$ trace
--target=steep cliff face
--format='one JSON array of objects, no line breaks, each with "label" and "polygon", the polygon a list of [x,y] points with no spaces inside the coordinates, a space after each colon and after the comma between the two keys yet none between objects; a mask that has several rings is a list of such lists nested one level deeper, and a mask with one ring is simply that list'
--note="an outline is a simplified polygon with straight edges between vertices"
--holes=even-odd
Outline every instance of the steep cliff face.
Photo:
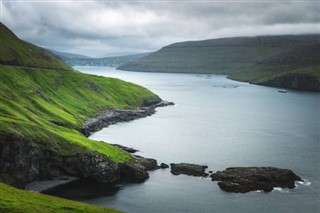
[{"label": "steep cliff face", "polygon": [[[36,142],[26,138],[20,138],[13,135],[2,135],[0,138],[0,181],[20,188],[24,188],[25,184],[37,180],[46,180],[66,175],[71,176],[75,176],[81,178],[92,178],[98,181],[107,182],[113,182],[121,179],[125,179],[134,182],[141,182],[149,177],[147,169],[134,160],[130,162],[124,162],[120,163],[113,161],[106,156],[93,151],[83,150],[74,153],[70,155],[62,155],[61,153],[49,148],[45,150],[38,147]],[[65,147],[70,149],[74,148],[73,146]],[[46,143],[42,141],[41,143]]]},{"label": "steep cliff face", "polygon": [[35,142],[27,138],[19,138],[14,135],[6,135],[0,137],[1,141],[0,146],[0,181],[22,188],[23,188],[26,183],[36,180],[50,179],[65,175],[76,176],[82,178],[91,177],[99,181],[111,182],[120,179],[120,173],[119,164],[109,159],[108,157],[92,151],[80,152],[76,153],[72,156],[64,156],[60,153],[52,149],[48,149],[44,150],[39,148]]},{"label": "steep cliff face", "polygon": [[1,140],[0,147],[0,181],[7,183],[14,186],[23,187],[25,183],[32,181],[36,179],[40,176],[40,160],[41,156],[39,151],[30,140],[26,139],[18,138],[13,135],[1,135],[0,140]]},{"label": "steep cliff face", "polygon": [[288,74],[281,75],[264,82],[260,83],[263,85],[271,86],[276,87],[281,87],[286,88],[303,90],[312,91],[320,91],[320,81],[315,77],[307,74],[295,73],[286,73]]}]

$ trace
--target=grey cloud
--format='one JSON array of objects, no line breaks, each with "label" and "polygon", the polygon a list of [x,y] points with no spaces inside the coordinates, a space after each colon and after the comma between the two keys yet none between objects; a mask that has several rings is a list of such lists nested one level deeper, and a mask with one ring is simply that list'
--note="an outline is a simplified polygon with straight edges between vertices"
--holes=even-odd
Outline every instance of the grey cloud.
[{"label": "grey cloud", "polygon": [[6,1],[2,3],[2,21],[22,38],[41,46],[58,50],[94,56],[113,55],[138,52],[153,51],[173,42],[188,40],[193,40],[235,36],[249,36],[265,34],[284,34],[319,33],[319,2],[284,1],[280,2],[232,1],[223,2],[219,1],[210,2],[206,1],[195,2],[186,1],[166,2],[143,2],[115,1],[67,2],[63,1],[49,2],[10,2]]}]

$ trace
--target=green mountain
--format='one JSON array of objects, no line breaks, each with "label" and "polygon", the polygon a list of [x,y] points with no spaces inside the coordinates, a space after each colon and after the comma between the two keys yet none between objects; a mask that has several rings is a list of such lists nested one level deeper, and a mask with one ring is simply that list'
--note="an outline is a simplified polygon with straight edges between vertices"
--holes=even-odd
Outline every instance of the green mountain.
[{"label": "green mountain", "polygon": [[227,75],[232,79],[258,84],[306,90],[313,90],[320,91],[320,56],[320,35],[286,35],[282,36],[270,36],[242,37],[215,39],[199,41],[190,41],[171,44],[139,60],[122,65],[117,68],[123,70],[138,71],[173,72],[223,74]]},{"label": "green mountain", "polygon": [[21,66],[43,68],[47,68],[61,70],[70,70],[72,69],[68,66],[60,59],[49,51],[22,40],[21,40],[11,31],[4,25],[0,21],[0,65],[8,65]]},{"label": "green mountain", "polygon": [[[81,134],[78,130],[84,128],[84,122],[92,117],[96,117],[102,111],[108,109],[135,109],[147,103],[156,103],[162,101],[159,97],[143,87],[117,79],[88,75],[76,71],[55,58],[51,53],[19,39],[7,28],[1,23],[0,33],[1,37],[0,80],[0,182],[23,188],[25,184],[35,180],[51,179],[64,175],[76,176],[82,178],[90,177],[102,181],[115,181],[127,176],[141,175],[147,179],[147,171],[137,164],[132,156],[118,148],[109,144],[92,140]],[[7,200],[6,196],[0,195],[0,212],[4,202],[13,207]],[[5,212],[19,212],[23,205],[18,208]],[[18,204],[25,205],[17,199],[13,197]],[[38,194],[32,204],[37,202]],[[38,204],[42,206],[40,199]]]}]

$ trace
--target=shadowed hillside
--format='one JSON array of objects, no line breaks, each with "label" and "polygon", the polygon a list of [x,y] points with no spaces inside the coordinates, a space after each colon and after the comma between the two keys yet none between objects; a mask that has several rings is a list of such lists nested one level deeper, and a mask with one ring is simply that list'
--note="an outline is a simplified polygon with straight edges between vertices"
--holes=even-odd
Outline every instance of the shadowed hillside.
[{"label": "shadowed hillside", "polygon": [[27,42],[19,39],[16,35],[0,22],[0,65],[5,65],[22,66],[29,67],[46,68],[62,70],[73,70],[65,64],[60,58],[53,54],[51,52]]},{"label": "shadowed hillside", "polygon": [[[143,71],[168,72],[203,73],[224,74],[229,75],[230,78],[237,80],[260,84],[306,90],[320,90],[319,82],[320,76],[319,61],[320,51],[320,40],[319,35],[289,35],[287,36],[269,36],[247,37],[225,38],[200,41],[192,41],[176,43],[164,47],[158,51],[153,53],[148,56],[136,61],[128,63],[119,67],[120,70]],[[308,86],[309,81],[305,79],[310,79],[312,83]],[[293,74],[296,77],[292,78]]]}]

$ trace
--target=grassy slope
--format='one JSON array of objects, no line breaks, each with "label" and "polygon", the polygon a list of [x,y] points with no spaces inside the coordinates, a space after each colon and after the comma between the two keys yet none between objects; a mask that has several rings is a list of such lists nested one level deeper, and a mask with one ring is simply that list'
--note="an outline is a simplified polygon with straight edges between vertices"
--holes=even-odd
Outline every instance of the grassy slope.
[{"label": "grassy slope", "polygon": [[0,21],[0,65],[13,65],[33,67],[49,68],[53,69],[64,70],[71,70],[73,69],[66,65],[61,61],[60,61],[58,57],[54,55],[50,52],[25,41],[21,40],[12,32],[4,25]]},{"label": "grassy slope", "polygon": [[141,105],[143,100],[156,96],[146,89],[136,85],[116,79],[93,76],[88,75],[77,72],[61,72],[49,70],[44,70],[36,68],[27,68],[7,66],[0,66],[0,95],[1,99],[0,110],[0,134],[13,134],[33,139],[36,141],[42,141],[45,139],[53,144],[61,141],[75,143],[85,146],[93,150],[109,156],[114,160],[119,161],[125,161],[131,158],[116,148],[107,144],[93,141],[83,136],[74,129],[81,127],[84,120],[91,116],[95,116],[99,111],[109,108],[135,108]]},{"label": "grassy slope", "polygon": [[[0,44],[1,49],[0,60],[0,135],[10,134],[31,139],[44,146],[52,146],[57,148],[59,152],[64,152],[85,151],[80,147],[86,147],[106,155],[119,162],[127,161],[131,159],[129,155],[114,147],[107,144],[93,141],[83,136],[75,130],[82,127],[84,121],[88,118],[96,115],[102,110],[110,108],[117,108],[123,109],[139,107],[145,99],[153,98],[160,99],[156,95],[144,88],[134,84],[115,79],[88,75],[76,72],[62,62],[56,59],[51,53],[19,39],[5,26],[0,22]],[[64,150],[65,144],[76,144],[82,146],[76,146],[72,149]],[[1,65],[10,62],[9,65]]]},{"label": "grassy slope", "polygon": [[165,47],[158,51],[146,57],[134,62],[129,63],[119,67],[118,69],[140,71],[181,72],[202,73],[227,74],[233,79],[255,83],[260,83],[280,75],[292,72],[302,73],[314,76],[319,80],[320,66],[320,47],[319,49],[320,42],[319,35],[302,35],[300,36],[270,36],[250,37],[230,38],[176,43]]},{"label": "grassy slope", "polygon": [[41,194],[35,192],[31,192],[17,189],[13,187],[0,183],[0,212],[13,213],[26,213],[24,212],[32,213],[36,213],[40,212],[45,213],[57,213],[61,212],[84,213],[106,213],[119,212],[119,211],[112,209],[95,206],[90,205],[78,202],[72,201]]}]

